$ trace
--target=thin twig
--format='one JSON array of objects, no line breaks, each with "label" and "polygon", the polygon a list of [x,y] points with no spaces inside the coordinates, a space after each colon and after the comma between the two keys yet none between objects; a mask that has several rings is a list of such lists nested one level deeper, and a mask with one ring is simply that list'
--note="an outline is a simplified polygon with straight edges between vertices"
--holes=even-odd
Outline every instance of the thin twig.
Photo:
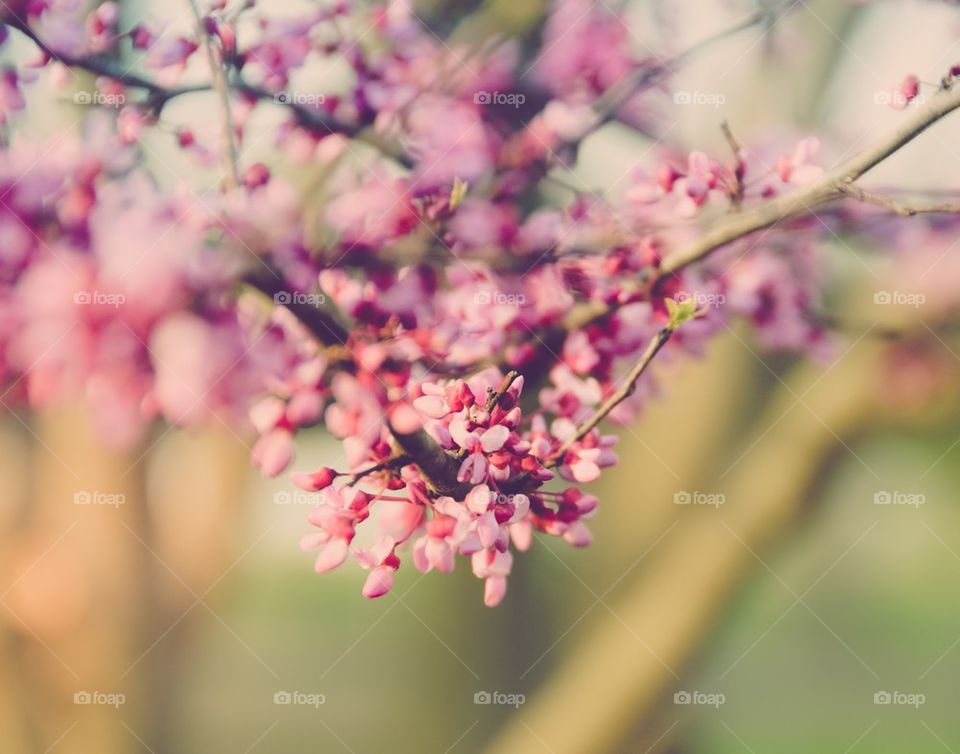
[{"label": "thin twig", "polygon": [[[167,102],[184,95],[214,91],[212,83],[203,83],[167,88],[148,78],[130,71],[127,67],[110,58],[98,55],[74,56],[54,50],[42,40],[30,26],[13,19],[5,22],[26,36],[49,58],[57,61],[68,67],[86,71],[118,82],[127,87],[143,90],[147,95],[147,105],[158,113]],[[228,83],[230,89],[237,91],[254,100],[272,102],[292,112],[301,127],[321,135],[338,134],[359,138],[367,123],[344,123],[314,108],[291,101],[280,102],[274,93],[246,82],[238,77]],[[390,154],[406,164],[407,156]]]},{"label": "thin twig", "polygon": [[734,178],[735,182],[731,192],[731,199],[732,209],[735,211],[739,210],[743,200],[745,188],[743,180],[745,173],[745,166],[742,156],[742,146],[734,134],[727,120],[723,120],[721,124],[721,130],[729,145],[734,159]]},{"label": "thin twig", "polygon": [[33,42],[47,58],[57,61],[68,67],[82,69],[99,76],[106,77],[130,87],[144,90],[155,107],[160,106],[168,100],[189,93],[209,90],[210,86],[206,84],[195,85],[173,88],[166,88],[151,80],[132,72],[112,58],[98,55],[91,55],[80,57],[57,51],[52,48],[27,24],[14,17],[4,19],[5,24],[18,30]]},{"label": "thin twig", "polygon": [[521,375],[515,370],[510,370],[505,376],[499,387],[496,391],[489,391],[488,398],[485,408],[488,413],[493,411],[498,405],[500,401],[507,392],[512,384]]},{"label": "thin twig", "polygon": [[894,132],[870,148],[861,152],[807,187],[766,201],[749,210],[738,213],[718,222],[689,246],[667,256],[660,268],[661,277],[673,274],[724,246],[757,231],[774,225],[790,217],[812,212],[815,208],[845,195],[848,187],[867,172],[896,152],[933,124],[960,106],[960,87],[942,90],[932,97],[928,105],[918,111]]},{"label": "thin twig", "polygon": [[594,107],[597,118],[596,127],[601,126],[615,117],[618,110],[635,92],[644,87],[653,85],[708,46],[762,23],[769,15],[765,12],[757,12],[736,24],[704,39],[669,59],[659,61],[656,65],[644,67],[626,76],[599,99]]},{"label": "thin twig", "polygon": [[225,170],[225,186],[228,190],[236,188],[240,183],[239,166],[239,153],[233,119],[229,88],[225,67],[218,58],[210,35],[205,25],[204,18],[196,0],[188,0],[195,19],[195,28],[198,41],[205,49],[211,76],[212,88],[217,94],[220,101],[222,122],[221,126],[223,142],[222,149],[222,159]]},{"label": "thin twig", "polygon": [[580,424],[575,433],[564,442],[552,455],[554,461],[549,465],[555,465],[561,461],[567,450],[591,431],[619,404],[634,392],[637,382],[660,350],[671,337],[673,330],[666,327],[656,333],[637,363],[631,369],[618,390],[603,402],[590,417]]},{"label": "thin twig", "polygon": [[960,213],[960,202],[944,202],[919,206],[902,204],[888,196],[863,189],[853,184],[847,184],[842,187],[842,192],[858,200],[884,208],[902,216],[914,216],[918,214],[937,213]]},{"label": "thin twig", "polygon": [[350,480],[345,485],[352,487],[362,479],[372,474],[388,470],[394,470],[414,462],[414,459],[405,453],[401,453],[392,457],[385,461],[374,465],[353,474]]}]

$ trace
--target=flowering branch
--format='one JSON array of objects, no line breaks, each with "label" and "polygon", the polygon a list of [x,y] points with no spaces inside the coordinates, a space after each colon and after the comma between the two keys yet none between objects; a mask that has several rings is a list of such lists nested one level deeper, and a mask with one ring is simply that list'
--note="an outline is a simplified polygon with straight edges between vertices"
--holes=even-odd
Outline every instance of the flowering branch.
[{"label": "flowering branch", "polygon": [[438,494],[462,498],[470,491],[471,487],[457,481],[460,462],[448,453],[421,428],[400,431],[394,422],[388,422],[389,429],[397,444],[410,461],[416,464],[426,477],[428,481]]},{"label": "flowering branch", "polygon": [[661,276],[671,275],[726,245],[791,217],[811,211],[817,207],[846,195],[849,187],[864,174],[896,152],[933,124],[960,106],[960,87],[953,88],[954,78],[945,79],[943,86],[926,107],[918,110],[914,116],[894,132],[871,148],[863,151],[807,187],[785,195],[771,199],[760,205],[719,222],[687,247],[667,256],[660,268]]},{"label": "flowering branch", "polygon": [[57,61],[68,67],[85,70],[96,75],[109,78],[126,86],[144,90],[147,94],[152,107],[159,110],[168,100],[190,93],[210,90],[210,84],[202,84],[171,88],[164,87],[154,81],[130,71],[111,57],[97,55],[75,56],[55,50],[42,40],[30,26],[15,16],[3,19],[6,25],[18,30],[32,41],[47,58]]},{"label": "flowering branch", "polygon": [[891,211],[898,215],[907,217],[919,214],[936,213],[960,213],[960,203],[954,202],[943,202],[918,206],[914,205],[907,205],[900,203],[888,196],[869,191],[852,184],[847,184],[841,188],[844,193],[860,201],[876,205]]},{"label": "flowering branch", "polygon": [[[102,55],[92,55],[76,56],[53,49],[26,23],[12,16],[4,20],[5,24],[19,31],[31,40],[47,58],[57,61],[68,67],[87,71],[96,75],[105,77],[131,88],[143,90],[147,95],[147,104],[155,112],[159,112],[167,102],[185,95],[213,91],[216,85],[210,83],[202,83],[173,87],[165,87],[148,78],[133,72],[113,59]],[[273,102],[291,112],[302,127],[320,135],[337,134],[353,137],[357,136],[367,127],[367,123],[350,124],[336,119],[319,110],[293,101],[279,102],[274,93],[237,78],[225,83],[228,88],[255,100]],[[399,154],[398,158],[403,162],[407,158]]]}]

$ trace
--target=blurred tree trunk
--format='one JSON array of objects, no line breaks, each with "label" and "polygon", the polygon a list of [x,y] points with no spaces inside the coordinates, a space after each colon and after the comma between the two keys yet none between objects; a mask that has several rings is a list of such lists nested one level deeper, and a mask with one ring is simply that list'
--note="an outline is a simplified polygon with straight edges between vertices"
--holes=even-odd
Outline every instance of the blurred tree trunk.
[{"label": "blurred tree trunk", "polygon": [[[802,366],[775,395],[741,450],[751,449],[724,483],[700,479],[695,489],[723,492],[727,502],[720,511],[704,506],[681,506],[676,529],[644,562],[645,570],[633,583],[565,654],[565,662],[519,716],[512,719],[488,750],[491,754],[512,754],[529,751],[539,737],[556,754],[618,751],[630,733],[652,713],[681,670],[700,647],[729,598],[756,563],[754,555],[783,533],[805,508],[810,487],[822,479],[824,465],[837,450],[837,437],[850,438],[861,431],[877,410],[869,387],[876,367],[877,346],[866,343],[825,376],[804,400],[819,420],[794,402],[821,375],[822,367]],[[731,463],[739,457],[736,453],[727,456]]]},{"label": "blurred tree trunk", "polygon": [[[245,448],[231,436],[213,431],[191,436],[174,432],[151,449],[140,447],[123,453],[106,451],[81,409],[49,411],[37,418],[28,464],[21,464],[19,476],[29,487],[18,496],[17,474],[4,475],[4,492],[27,500],[17,521],[4,518],[3,559],[4,670],[0,698],[12,700],[3,706],[4,753],[43,751],[56,744],[56,752],[100,752],[169,751],[170,711],[176,693],[178,657],[199,621],[210,617],[195,601],[226,569],[234,549],[247,467]],[[124,694],[125,702],[117,708],[108,705],[77,703],[74,694]],[[148,495],[147,466],[156,466],[155,478]],[[3,459],[17,459],[15,451]]]}]

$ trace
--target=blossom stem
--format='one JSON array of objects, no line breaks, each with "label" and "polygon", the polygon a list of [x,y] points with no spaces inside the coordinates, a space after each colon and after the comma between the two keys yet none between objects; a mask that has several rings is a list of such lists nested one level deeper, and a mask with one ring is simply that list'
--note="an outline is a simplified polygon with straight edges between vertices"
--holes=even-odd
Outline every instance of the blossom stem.
[{"label": "blossom stem", "polygon": [[225,170],[225,186],[228,190],[236,188],[240,182],[239,167],[239,153],[232,113],[232,109],[225,65],[219,60],[211,38],[196,0],[188,0],[195,19],[196,34],[199,42],[205,49],[211,76],[212,87],[220,101],[222,122],[221,123],[222,137],[224,142],[222,146],[222,159]]},{"label": "blossom stem", "polygon": [[673,332],[672,328],[664,327],[654,335],[643,354],[624,379],[619,389],[606,399],[587,420],[581,423],[577,429],[552,455],[552,462],[547,465],[554,466],[560,462],[567,451],[593,429],[619,404],[633,393],[640,377],[646,370],[657,354],[670,338]]},{"label": "blossom stem", "polygon": [[349,482],[345,486],[354,486],[362,479],[370,475],[381,471],[398,469],[415,461],[406,453],[402,453],[392,457],[385,461],[374,465],[353,474]]}]

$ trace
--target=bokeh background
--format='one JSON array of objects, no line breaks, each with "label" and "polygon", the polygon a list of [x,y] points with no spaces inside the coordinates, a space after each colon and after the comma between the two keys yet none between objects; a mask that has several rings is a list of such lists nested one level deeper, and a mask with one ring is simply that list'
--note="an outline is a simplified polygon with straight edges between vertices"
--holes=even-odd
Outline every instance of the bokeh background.
[{"label": "bokeh background", "polygon": [[[516,564],[506,601],[496,610],[482,607],[482,586],[462,564],[452,576],[427,576],[403,567],[392,594],[372,602],[359,596],[362,574],[348,567],[318,578],[297,546],[311,501],[284,479],[266,482],[248,468],[249,441],[222,425],[191,433],[158,425],[142,446],[116,454],[94,437],[81,400],[42,414],[8,410],[0,417],[0,750],[6,753],[237,752],[488,752],[492,754],[654,752],[806,754],[813,751],[929,753],[960,750],[960,719],[956,714],[960,652],[960,465],[960,342],[947,321],[929,319],[923,307],[874,307],[874,292],[897,285],[883,257],[838,238],[829,244],[833,307],[854,322],[832,353],[815,364],[762,351],[741,328],[720,335],[700,360],[660,364],[661,396],[621,438],[621,464],[604,475],[593,546],[581,551],[542,537]],[[819,133],[827,166],[893,127],[901,114],[876,101],[910,71],[933,83],[960,58],[960,17],[948,2],[799,1],[767,5],[772,21],[701,48],[676,74],[674,89],[723,96],[721,105],[675,105],[671,97],[652,98],[651,135],[611,124],[590,139],[565,183],[602,192],[624,187],[624,170],[652,156],[659,140],[722,154],[724,118],[744,142]],[[637,48],[665,56],[735,24],[755,8],[748,2],[634,0],[625,5]],[[950,118],[870,175],[864,185],[952,190],[960,167],[960,121]],[[533,0],[458,5],[436,0],[417,11],[470,35],[534,25],[544,8]],[[161,182],[206,185],[216,175],[190,164],[162,133],[148,136],[144,152]],[[37,87],[31,129],[50,136],[83,116],[66,91]],[[337,466],[340,446],[320,429],[303,436],[297,467]],[[265,161],[312,192],[323,175],[286,167],[269,140],[249,139],[243,159]],[[126,1],[124,16],[168,17],[173,30],[190,28],[185,4]],[[216,120],[207,97],[182,97],[164,113],[170,122]],[[301,82],[304,87],[334,87],[338,71],[317,68]],[[76,505],[77,495],[114,495],[117,504]],[[933,265],[917,282],[935,284],[940,272]],[[22,53],[26,43],[11,39],[4,54]],[[277,13],[299,6],[276,1]]]}]

